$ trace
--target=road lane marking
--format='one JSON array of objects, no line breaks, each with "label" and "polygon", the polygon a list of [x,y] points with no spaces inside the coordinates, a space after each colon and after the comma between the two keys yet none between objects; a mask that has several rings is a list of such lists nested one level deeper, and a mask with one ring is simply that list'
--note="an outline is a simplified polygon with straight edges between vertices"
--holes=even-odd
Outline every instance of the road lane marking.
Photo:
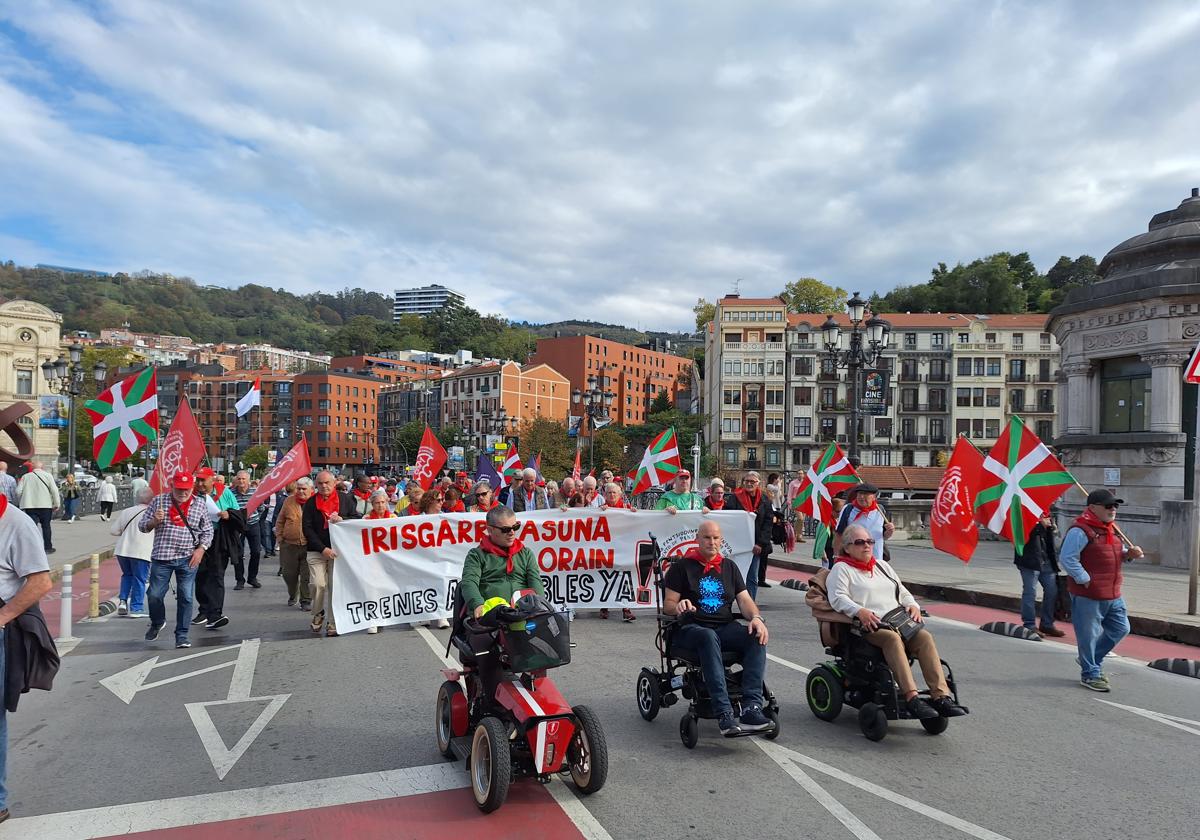
[{"label": "road lane marking", "polygon": [[794,663],[770,653],[766,653],[767,659],[790,669],[806,674],[810,673],[811,669]]},{"label": "road lane marking", "polygon": [[786,771],[785,763],[799,764],[881,798],[980,840],[1012,840],[1006,836],[996,833],[963,819],[865,780],[795,751],[761,739],[753,739],[754,743]]},{"label": "road lane marking", "polygon": [[849,830],[860,840],[883,840],[874,832],[845,806],[827,791],[792,761],[782,760],[772,755],[781,768],[796,781],[823,807]]},{"label": "road lane marking", "polygon": [[3,827],[14,837],[26,837],[41,840],[77,840],[198,825],[272,814],[396,798],[470,787],[468,775],[455,763],[444,762],[432,765],[204,794],[13,819]]},{"label": "road lane marking", "polygon": [[[1192,720],[1136,707],[1096,698],[1100,702],[1135,714],[1150,720],[1196,735],[1200,736],[1200,721]],[[1191,724],[1191,727],[1184,724]]]},{"label": "road lane marking", "polygon": [[[239,649],[239,660],[243,642],[238,644],[206,650],[160,662],[157,656],[100,680],[100,684],[108,689],[126,704],[130,704],[139,692],[226,668],[236,668],[238,663],[237,659],[149,683],[145,681],[154,669],[173,665],[201,657],[236,649]],[[251,640],[257,645],[259,639]]]},{"label": "road lane marking", "polygon": [[460,664],[446,655],[446,648],[434,634],[427,627],[419,627],[415,630],[426,642],[440,661],[449,668],[457,670],[461,668]]}]

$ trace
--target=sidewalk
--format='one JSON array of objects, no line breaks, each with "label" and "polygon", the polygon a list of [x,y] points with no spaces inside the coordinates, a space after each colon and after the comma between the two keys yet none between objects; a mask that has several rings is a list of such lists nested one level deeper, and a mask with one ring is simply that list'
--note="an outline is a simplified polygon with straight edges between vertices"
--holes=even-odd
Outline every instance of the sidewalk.
[{"label": "sidewalk", "polygon": [[[90,603],[90,572],[88,567],[91,554],[105,552],[115,545],[116,538],[108,532],[112,522],[102,522],[98,515],[91,515],[69,524],[57,518],[52,522],[52,539],[56,552],[48,557],[54,583],[51,590],[39,603],[52,635],[57,636],[62,602],[61,575],[64,565],[70,564],[74,566],[72,585],[72,615],[76,622],[87,616]],[[119,585],[120,573],[116,560],[111,558],[102,562],[100,600],[102,601],[115,596]]]},{"label": "sidewalk", "polygon": [[[981,541],[969,565],[935,549],[929,541],[909,540],[887,543],[893,564],[907,587],[916,595],[944,601],[974,604],[1005,610],[1020,615],[1021,577],[1014,564],[1011,543],[995,541]],[[1124,565],[1123,597],[1127,603],[1132,631],[1137,634],[1172,640],[1190,645],[1200,645],[1200,617],[1186,614],[1188,571],[1134,563]],[[796,552],[771,556],[771,564],[802,571],[815,571],[818,566],[811,558],[812,541],[796,546]]]}]

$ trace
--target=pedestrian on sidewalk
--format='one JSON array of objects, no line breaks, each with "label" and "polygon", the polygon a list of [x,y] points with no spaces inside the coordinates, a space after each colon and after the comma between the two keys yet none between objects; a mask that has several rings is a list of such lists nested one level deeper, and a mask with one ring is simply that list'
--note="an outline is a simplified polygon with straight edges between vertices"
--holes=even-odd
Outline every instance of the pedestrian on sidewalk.
[{"label": "pedestrian on sidewalk", "polygon": [[278,542],[282,575],[288,590],[287,606],[296,606],[298,601],[301,610],[311,610],[310,573],[307,558],[307,543],[302,522],[304,505],[314,492],[314,486],[311,479],[305,476],[288,485],[289,496],[279,505],[275,528],[275,532]]},{"label": "pedestrian on sidewalk", "polygon": [[74,474],[68,472],[60,488],[60,493],[63,509],[62,520],[69,523],[77,521],[76,513],[81,495],[80,485],[76,481]]},{"label": "pedestrian on sidewalk", "polygon": [[[1024,627],[1040,636],[1063,637],[1065,633],[1054,626],[1054,613],[1057,594],[1056,576],[1059,572],[1055,546],[1055,529],[1053,520],[1047,510],[1041,517],[1028,536],[1024,552],[1014,551],[1014,563],[1018,567],[1022,580],[1021,614]],[[1035,628],[1037,586],[1040,581],[1042,589],[1041,622]]]},{"label": "pedestrian on sidewalk", "polygon": [[341,493],[336,488],[337,481],[333,473],[323,469],[316,477],[316,492],[304,505],[302,523],[308,546],[308,561],[313,602],[310,626],[313,632],[319,634],[324,626],[326,636],[333,637],[338,635],[332,609],[332,570],[337,555],[331,544],[330,526],[345,519],[359,519],[354,497],[348,493]]},{"label": "pedestrian on sidewalk", "polygon": [[1144,557],[1142,549],[1134,544],[1126,547],[1115,531],[1116,512],[1124,502],[1106,488],[1089,493],[1086,508],[1065,535],[1059,560],[1064,571],[1069,575],[1068,588],[1072,597],[1072,621],[1076,637],[1082,685],[1092,691],[1107,692],[1111,690],[1110,682],[1102,669],[1103,660],[1130,631],[1126,605],[1121,594],[1123,561]]},{"label": "pedestrian on sidewalk", "polygon": [[20,507],[42,527],[44,550],[48,555],[54,553],[51,532],[51,522],[53,511],[61,505],[61,499],[57,485],[52,476],[42,468],[42,464],[37,461],[30,461],[25,463],[29,470],[18,482],[18,493],[20,500]]},{"label": "pedestrian on sidewalk", "polygon": [[146,641],[155,641],[165,623],[165,597],[173,575],[175,579],[177,607],[175,631],[176,648],[190,648],[188,634],[192,613],[196,570],[213,540],[213,525],[202,499],[193,495],[195,480],[191,474],[180,472],[172,478],[170,493],[161,494],[152,499],[139,521],[138,528],[144,533],[154,532],[148,593],[150,625],[145,637]]},{"label": "pedestrian on sidewalk", "polygon": [[149,617],[145,607],[145,600],[153,542],[153,536],[140,530],[135,524],[154,497],[148,486],[141,491],[133,506],[122,511],[110,529],[110,533],[118,538],[114,550],[122,575],[120,585],[117,615],[133,618]]},{"label": "pedestrian on sidewalk", "polygon": [[117,500],[117,491],[112,476],[106,476],[99,486],[98,491],[98,499],[100,510],[100,517],[102,521],[109,521],[112,517],[115,504]]},{"label": "pedestrian on sidewalk", "polygon": [[[16,698],[25,687],[19,665],[16,674],[9,674],[6,653],[7,635],[23,632],[26,622],[40,619],[37,603],[51,588],[48,559],[44,550],[37,523],[17,512],[15,505],[11,510],[8,497],[0,493],[0,605],[0,666],[0,823],[10,817],[6,781],[7,741],[7,710],[16,708]],[[10,700],[9,693],[16,695]]]}]

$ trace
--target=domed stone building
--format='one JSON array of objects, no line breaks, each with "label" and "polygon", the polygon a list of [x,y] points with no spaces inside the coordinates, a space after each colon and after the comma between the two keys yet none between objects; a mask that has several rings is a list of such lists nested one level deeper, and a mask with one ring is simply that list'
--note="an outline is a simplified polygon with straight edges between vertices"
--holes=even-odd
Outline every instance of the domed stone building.
[{"label": "domed stone building", "polygon": [[[1200,337],[1200,190],[1195,189],[1177,208],[1154,215],[1147,231],[1114,246],[1099,265],[1100,283],[1073,290],[1051,316],[1048,326],[1061,348],[1061,434],[1054,442],[1068,468],[1088,490],[1106,486],[1126,500],[1118,520],[1125,533],[1147,551],[1147,562],[1186,568],[1190,560],[1189,535],[1197,532],[1191,501],[1194,492],[1193,441],[1196,422],[1196,386],[1183,384],[1183,370]],[[1074,491],[1062,499],[1064,518],[1073,519],[1083,507],[1082,495]]]}]

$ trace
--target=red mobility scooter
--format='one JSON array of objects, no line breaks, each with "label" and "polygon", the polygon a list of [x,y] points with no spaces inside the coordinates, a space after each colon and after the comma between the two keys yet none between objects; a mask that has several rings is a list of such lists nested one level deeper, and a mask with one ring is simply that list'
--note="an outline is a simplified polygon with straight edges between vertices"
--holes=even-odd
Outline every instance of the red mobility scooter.
[{"label": "red mobility scooter", "polygon": [[521,594],[512,607],[496,606],[478,619],[465,616],[465,609],[457,596],[450,646],[457,649],[462,669],[442,669],[446,680],[438,691],[436,706],[436,746],[445,757],[465,760],[475,802],[482,811],[491,812],[504,804],[511,781],[528,776],[548,784],[555,775],[569,776],[580,792],[588,795],[601,789],[607,777],[608,759],[605,737],[597,716],[585,705],[570,706],[545,672],[571,662],[568,617],[535,593]]}]

